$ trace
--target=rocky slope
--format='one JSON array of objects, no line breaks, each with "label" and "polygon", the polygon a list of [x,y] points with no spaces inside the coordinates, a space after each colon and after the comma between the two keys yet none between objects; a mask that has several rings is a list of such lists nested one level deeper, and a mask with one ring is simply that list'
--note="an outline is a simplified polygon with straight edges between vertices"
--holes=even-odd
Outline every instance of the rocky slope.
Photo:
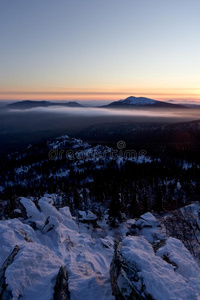
[{"label": "rocky slope", "polygon": [[[21,198],[19,207],[17,212],[18,218],[0,221],[0,235],[1,239],[0,250],[0,299],[21,299],[30,300],[71,299],[75,300],[80,299],[112,300],[117,299],[161,299],[165,300],[182,299],[200,299],[200,269],[196,261],[180,240],[167,236],[165,227],[149,212],[143,215],[137,220],[125,220],[116,228],[111,229],[108,225],[106,213],[102,220],[98,220],[92,212],[79,212],[79,218],[72,217],[68,207],[55,208],[54,203],[56,195],[46,195],[38,200],[31,198]],[[192,206],[194,212],[199,212],[200,208],[198,204]]]}]

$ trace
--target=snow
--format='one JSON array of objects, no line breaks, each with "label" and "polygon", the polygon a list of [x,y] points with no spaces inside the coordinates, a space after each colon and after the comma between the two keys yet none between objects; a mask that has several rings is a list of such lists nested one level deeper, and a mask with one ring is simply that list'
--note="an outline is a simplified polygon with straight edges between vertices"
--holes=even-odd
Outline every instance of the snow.
[{"label": "snow", "polygon": [[151,163],[152,161],[153,160],[149,157],[143,156],[138,156],[137,160],[135,161],[139,164],[147,163]]},{"label": "snow", "polygon": [[189,215],[191,214],[198,219],[198,217],[200,214],[200,203],[198,202],[196,203],[194,203],[181,208],[180,207],[181,212],[185,213],[183,212],[185,212],[189,214]]},{"label": "snow", "polygon": [[27,173],[29,171],[29,167],[25,166],[21,166],[20,168],[15,168],[15,170],[16,174]]},{"label": "snow", "polygon": [[133,225],[133,228],[134,234],[139,235],[143,235],[146,239],[148,241],[151,243],[155,242],[156,240],[160,240],[165,238],[165,232],[161,226],[158,220],[149,212],[148,212],[139,217],[141,218],[139,218]]},{"label": "snow", "polygon": [[[25,165],[28,163],[23,161],[22,157],[26,156],[27,154],[16,156],[16,160],[21,161],[22,165],[19,164],[19,167],[13,169],[14,177],[9,172],[9,177],[0,188],[0,192],[3,192],[6,186],[13,186],[20,185],[26,187],[36,181],[36,186],[42,183],[44,176],[39,166],[46,162],[46,163],[50,160],[61,161],[61,160],[65,161],[63,167],[59,164],[55,164],[55,168],[49,168],[48,179],[56,179],[69,178],[70,172],[82,174],[86,171],[86,163],[88,162],[91,168],[95,170],[105,169],[113,160],[120,167],[124,165],[128,161],[132,161],[133,163],[140,164],[152,163],[155,161],[159,161],[159,159],[153,159],[145,154],[143,151],[137,152],[133,150],[128,150],[124,149],[124,151],[118,149],[113,151],[113,149],[103,145],[92,146],[82,140],[74,138],[70,138],[67,136],[62,136],[55,139],[48,141],[46,145],[50,149],[46,158],[47,159]],[[93,178],[90,175],[90,179],[86,178],[80,182],[82,186],[85,182],[92,182]]]},{"label": "snow", "polygon": [[42,227],[45,220],[45,215],[39,211],[34,203],[34,202],[29,199],[22,197],[21,197],[20,201],[22,205],[23,205],[26,210],[27,215],[30,220],[30,221],[34,221],[38,226],[39,228]]},{"label": "snow", "polygon": [[82,216],[78,219],[83,220],[96,220],[97,218],[97,216],[90,211],[88,210],[87,212],[83,211],[79,211],[79,215]]},{"label": "snow", "polygon": [[188,250],[186,249],[181,241],[177,239],[170,237],[166,242],[165,246],[164,246],[157,251],[156,255],[157,255],[163,258],[164,256],[168,258],[171,262],[175,263],[177,267],[176,272],[183,276],[191,288],[195,288],[198,292],[198,295],[200,295],[200,269],[196,262]]},{"label": "snow", "polygon": [[186,161],[184,161],[182,167],[185,171],[186,170],[191,169],[193,165],[191,164],[193,163],[189,163]]},{"label": "snow", "polygon": [[124,100],[122,100],[118,101],[124,104],[133,105],[139,106],[142,105],[142,106],[145,105],[152,105],[156,104],[157,101],[150,99],[142,97],[136,97],[130,96],[132,97],[129,97]]},{"label": "snow", "polygon": [[21,248],[14,261],[6,270],[6,282],[8,285],[8,289],[12,291],[13,296],[13,300],[18,299],[20,295],[22,295],[21,299],[36,299],[40,300],[47,299],[51,299],[51,295],[53,294],[53,286],[51,280],[55,278],[59,270],[59,266],[62,264],[62,260],[52,251],[46,247],[40,244],[34,243],[28,243]]},{"label": "snow", "polygon": [[158,226],[159,225],[159,221],[149,212],[148,212],[144,214],[140,217],[140,220],[142,220],[143,218],[144,222],[145,223],[149,223],[149,224]]},{"label": "snow", "polygon": [[70,171],[71,170],[64,170],[60,169],[54,174],[50,173],[49,178],[51,177],[55,177],[53,178],[58,177],[67,177],[69,175]]},{"label": "snow", "polygon": [[58,136],[57,140],[64,139],[69,139],[69,136],[68,135],[64,135],[59,137]]},{"label": "snow", "polygon": [[[13,300],[21,299],[26,300],[52,300],[56,281],[56,277],[61,266],[65,264],[68,274],[68,281],[71,300],[114,300],[110,280],[110,265],[114,252],[114,239],[122,236],[121,253],[127,264],[136,268],[138,276],[141,277],[148,293],[155,299],[169,300],[182,299],[200,299],[200,269],[196,262],[189,252],[179,240],[164,236],[159,221],[149,212],[144,214],[137,220],[132,219],[122,222],[118,228],[111,230],[106,223],[106,215],[98,224],[101,228],[94,229],[92,225],[78,223],[71,213],[69,207],[55,208],[54,203],[59,197],[55,194],[45,194],[36,204],[33,198],[29,199],[21,197],[20,201],[26,211],[27,219],[12,219],[0,221],[0,267],[10,254],[17,244],[20,249],[13,261],[7,268],[5,273],[7,289],[12,292]],[[78,211],[83,220],[96,220],[96,215],[90,211]],[[164,238],[166,243],[155,253],[150,243]],[[130,225],[137,227],[137,236],[125,236]],[[199,206],[192,204],[185,208],[198,216]],[[118,284],[124,286],[119,277]],[[36,229],[32,227],[34,221]],[[167,256],[168,260],[164,261]]]},{"label": "snow", "polygon": [[14,212],[17,213],[21,214],[21,210],[19,209],[14,209]]},{"label": "snow", "polygon": [[15,246],[16,245],[21,246],[24,242],[25,234],[26,232],[26,237],[27,237],[31,240],[37,239],[36,238],[36,234],[34,230],[29,226],[25,224],[23,224],[20,220],[16,219],[14,219],[10,220],[0,221],[0,231],[1,241],[0,262],[0,266],[2,265],[12,251]]},{"label": "snow", "polygon": [[[16,245],[20,247],[19,251],[11,265],[7,269],[5,275],[8,290],[12,291],[13,300],[17,300],[19,297],[23,300],[52,300],[56,279],[59,269],[62,265],[66,265],[69,277],[69,284],[70,296],[72,300],[82,299],[85,300],[114,300],[110,282],[109,268],[113,255],[113,238],[110,237],[94,239],[84,227],[80,230],[73,218],[68,207],[59,208],[59,212],[53,205],[55,196],[46,195],[37,202],[40,212],[32,200],[23,197],[20,199],[21,203],[25,208],[27,213],[28,219],[24,220],[15,219],[0,221],[0,234],[1,238],[0,251],[0,266],[5,261]],[[31,222],[35,222],[38,230],[34,230],[31,226]],[[90,219],[93,214],[90,211],[89,215]]]},{"label": "snow", "polygon": [[178,273],[175,272],[173,266],[164,261],[160,257],[156,256],[151,245],[147,241],[143,236],[135,237],[131,237],[127,237],[123,240],[122,245],[121,252],[126,261],[135,266],[139,270],[139,274],[142,276],[144,285],[145,285],[148,292],[152,295],[155,300],[161,300],[190,299],[198,299],[196,295],[199,295],[198,289],[199,289],[196,285],[193,289],[188,283],[186,279]]},{"label": "snow", "polygon": [[59,208],[59,212],[65,216],[70,219],[72,219],[72,217],[69,207],[62,207],[64,208]]}]

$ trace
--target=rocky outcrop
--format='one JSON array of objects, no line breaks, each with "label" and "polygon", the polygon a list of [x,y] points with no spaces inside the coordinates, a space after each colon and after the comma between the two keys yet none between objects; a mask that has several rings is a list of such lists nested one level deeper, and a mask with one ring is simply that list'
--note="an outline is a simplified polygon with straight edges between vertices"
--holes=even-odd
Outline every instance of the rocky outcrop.
[{"label": "rocky outcrop", "polygon": [[[128,300],[149,299],[153,299],[152,295],[148,292],[145,285],[144,280],[140,272],[141,270],[137,264],[138,263],[127,261],[122,255],[122,243],[116,243],[115,248],[114,256],[111,265],[110,271],[111,283],[114,295],[117,300]],[[161,226],[158,220],[149,212],[143,215],[129,228],[129,232],[127,234],[129,237],[130,235],[139,236],[144,235],[147,240],[151,243],[155,245],[156,251],[162,245],[160,239],[163,238],[161,231]]]},{"label": "rocky outcrop", "polygon": [[61,266],[57,276],[56,283],[54,290],[54,300],[69,300],[70,298],[70,293],[68,287],[68,274],[65,266]]},{"label": "rocky outcrop", "polygon": [[11,265],[13,261],[19,250],[19,246],[16,245],[13,250],[12,252],[5,261],[2,266],[0,270],[0,300],[9,300],[13,298],[11,292],[7,291],[6,288],[7,287],[5,274],[6,270],[7,269],[9,265]]},{"label": "rocky outcrop", "polygon": [[[123,258],[120,252],[121,248],[121,244],[119,244],[121,243],[115,244],[115,251],[113,259],[111,263],[110,272],[111,284],[114,296],[115,296],[116,300],[133,300],[152,299],[152,297],[143,291],[138,288],[137,287],[137,286],[142,288],[143,286],[142,277],[141,279],[138,275],[139,270],[136,266],[132,265]],[[146,296],[142,296],[143,293]]]},{"label": "rocky outcrop", "polygon": [[179,240],[171,238],[159,245],[162,247],[155,252],[151,244],[142,236],[128,236],[120,243],[115,248],[115,253],[111,264],[110,273],[112,289],[116,300],[137,300],[139,299],[144,300],[153,299],[157,300],[190,299],[194,300],[199,299],[200,291],[200,269],[194,259],[189,252]]}]

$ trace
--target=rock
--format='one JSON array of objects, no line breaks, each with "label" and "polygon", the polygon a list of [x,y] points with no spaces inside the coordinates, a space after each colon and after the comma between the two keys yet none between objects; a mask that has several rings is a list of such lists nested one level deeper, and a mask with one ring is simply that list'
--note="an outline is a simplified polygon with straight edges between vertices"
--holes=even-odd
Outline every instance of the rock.
[{"label": "rock", "polygon": [[97,223],[98,218],[97,217],[97,216],[90,211],[89,210],[87,211],[79,211],[78,214],[78,221],[82,223],[89,224],[87,225],[92,224],[94,228],[100,228],[100,227]]},{"label": "rock", "polygon": [[[161,300],[185,299],[183,300],[192,299],[194,300],[199,299],[200,291],[199,284],[200,270],[188,251],[180,241],[171,238],[155,253],[151,244],[142,236],[129,236],[121,240],[123,241],[115,246],[115,253],[112,261],[110,270],[111,284],[116,300],[129,300],[136,299],[147,300],[152,299]],[[181,248],[182,253],[179,252]]]},{"label": "rock", "polygon": [[79,221],[93,221],[97,220],[97,216],[94,214],[89,210],[85,211],[79,211],[78,213]]},{"label": "rock", "polygon": [[6,282],[5,274],[6,270],[7,269],[9,265],[11,265],[13,261],[19,250],[19,246],[16,245],[11,253],[3,264],[0,270],[0,299],[3,300],[8,300],[13,298],[11,292],[6,290],[7,285]]},{"label": "rock", "polygon": [[160,227],[160,224],[158,220],[149,212],[145,213],[144,215],[140,216],[140,218],[132,225],[132,229],[136,229],[141,230],[144,228],[151,228]]},{"label": "rock", "polygon": [[139,236],[142,235],[151,243],[153,243],[157,241],[157,240],[161,240],[165,238],[165,234],[163,231],[159,221],[149,212],[148,212],[143,215],[132,225],[131,226],[129,230],[131,235],[135,235]]},{"label": "rock", "polygon": [[70,298],[70,293],[68,287],[68,274],[65,266],[61,266],[57,276],[56,283],[54,290],[54,300],[69,300]]},{"label": "rock", "polygon": [[115,253],[113,259],[111,263],[110,272],[111,284],[113,292],[114,295],[116,300],[132,300],[153,299],[150,295],[145,298],[141,295],[141,293],[134,285],[134,283],[139,286],[142,286],[143,284],[137,273],[140,271],[136,268],[137,267],[132,266],[127,262],[125,261],[120,252],[121,248],[121,244],[119,243],[115,245]]}]

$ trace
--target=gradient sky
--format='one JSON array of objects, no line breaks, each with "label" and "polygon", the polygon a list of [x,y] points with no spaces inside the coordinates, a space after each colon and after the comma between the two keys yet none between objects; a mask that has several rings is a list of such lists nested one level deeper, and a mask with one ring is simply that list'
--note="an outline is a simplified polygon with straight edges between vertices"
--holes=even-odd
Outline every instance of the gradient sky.
[{"label": "gradient sky", "polygon": [[200,100],[200,0],[194,0],[122,0],[0,0],[0,99],[68,99],[120,99],[130,95],[151,97],[157,99]]}]

